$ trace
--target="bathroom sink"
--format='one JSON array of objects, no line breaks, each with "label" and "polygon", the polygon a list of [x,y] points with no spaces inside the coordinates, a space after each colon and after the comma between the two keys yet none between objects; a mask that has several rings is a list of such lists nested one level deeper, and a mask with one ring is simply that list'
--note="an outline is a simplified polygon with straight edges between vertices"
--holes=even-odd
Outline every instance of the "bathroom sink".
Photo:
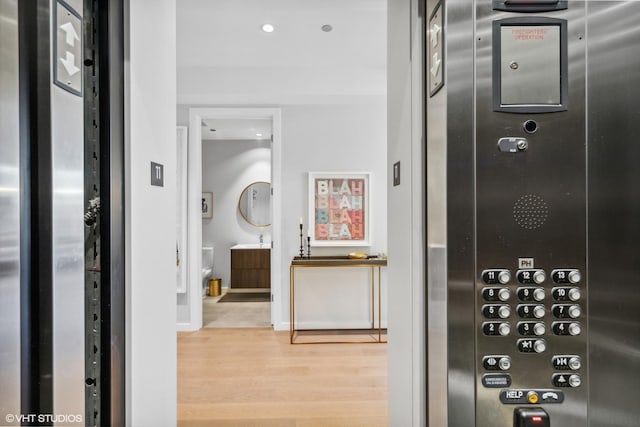
[{"label": "bathroom sink", "polygon": [[237,245],[231,247],[231,249],[269,249],[271,248],[271,244],[270,242],[267,242],[263,243],[253,243],[235,244]]}]

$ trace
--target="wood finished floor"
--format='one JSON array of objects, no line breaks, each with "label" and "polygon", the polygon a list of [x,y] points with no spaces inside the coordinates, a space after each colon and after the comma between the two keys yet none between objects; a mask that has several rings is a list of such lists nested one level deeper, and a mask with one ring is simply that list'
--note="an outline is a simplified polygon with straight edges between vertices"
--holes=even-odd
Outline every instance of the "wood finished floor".
[{"label": "wood finished floor", "polygon": [[388,427],[387,402],[387,344],[335,344],[289,345],[287,332],[275,332],[270,328],[216,328],[178,334],[178,427]]}]

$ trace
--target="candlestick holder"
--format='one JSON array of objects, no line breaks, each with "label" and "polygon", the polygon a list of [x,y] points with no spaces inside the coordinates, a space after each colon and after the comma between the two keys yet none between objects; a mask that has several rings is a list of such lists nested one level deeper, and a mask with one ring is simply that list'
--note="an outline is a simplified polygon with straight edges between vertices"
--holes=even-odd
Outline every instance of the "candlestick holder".
[{"label": "candlestick holder", "polygon": [[310,247],[310,236],[307,236],[307,258],[310,258],[311,254]]},{"label": "candlestick holder", "polygon": [[303,225],[304,224],[300,223],[300,256],[301,258],[304,257],[304,251],[303,234]]}]

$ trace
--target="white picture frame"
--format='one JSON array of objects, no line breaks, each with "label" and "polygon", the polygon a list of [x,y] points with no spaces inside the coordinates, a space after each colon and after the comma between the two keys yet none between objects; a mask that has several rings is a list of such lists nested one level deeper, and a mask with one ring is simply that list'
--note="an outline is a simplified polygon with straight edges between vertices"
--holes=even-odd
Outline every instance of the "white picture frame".
[{"label": "white picture frame", "polygon": [[213,219],[213,192],[202,192],[202,202],[201,206],[202,212],[202,219]]},{"label": "white picture frame", "polygon": [[308,234],[311,246],[370,246],[371,214],[370,210],[371,180],[371,172],[308,172]]}]

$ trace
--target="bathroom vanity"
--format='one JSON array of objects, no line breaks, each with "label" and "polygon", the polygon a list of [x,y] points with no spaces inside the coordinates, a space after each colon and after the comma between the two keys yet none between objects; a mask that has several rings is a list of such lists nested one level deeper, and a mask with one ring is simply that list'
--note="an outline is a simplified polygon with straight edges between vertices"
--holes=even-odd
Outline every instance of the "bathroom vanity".
[{"label": "bathroom vanity", "polygon": [[270,262],[271,252],[269,244],[239,244],[231,247],[231,268],[230,287],[233,289],[254,288],[269,289],[271,276],[270,269]]}]

